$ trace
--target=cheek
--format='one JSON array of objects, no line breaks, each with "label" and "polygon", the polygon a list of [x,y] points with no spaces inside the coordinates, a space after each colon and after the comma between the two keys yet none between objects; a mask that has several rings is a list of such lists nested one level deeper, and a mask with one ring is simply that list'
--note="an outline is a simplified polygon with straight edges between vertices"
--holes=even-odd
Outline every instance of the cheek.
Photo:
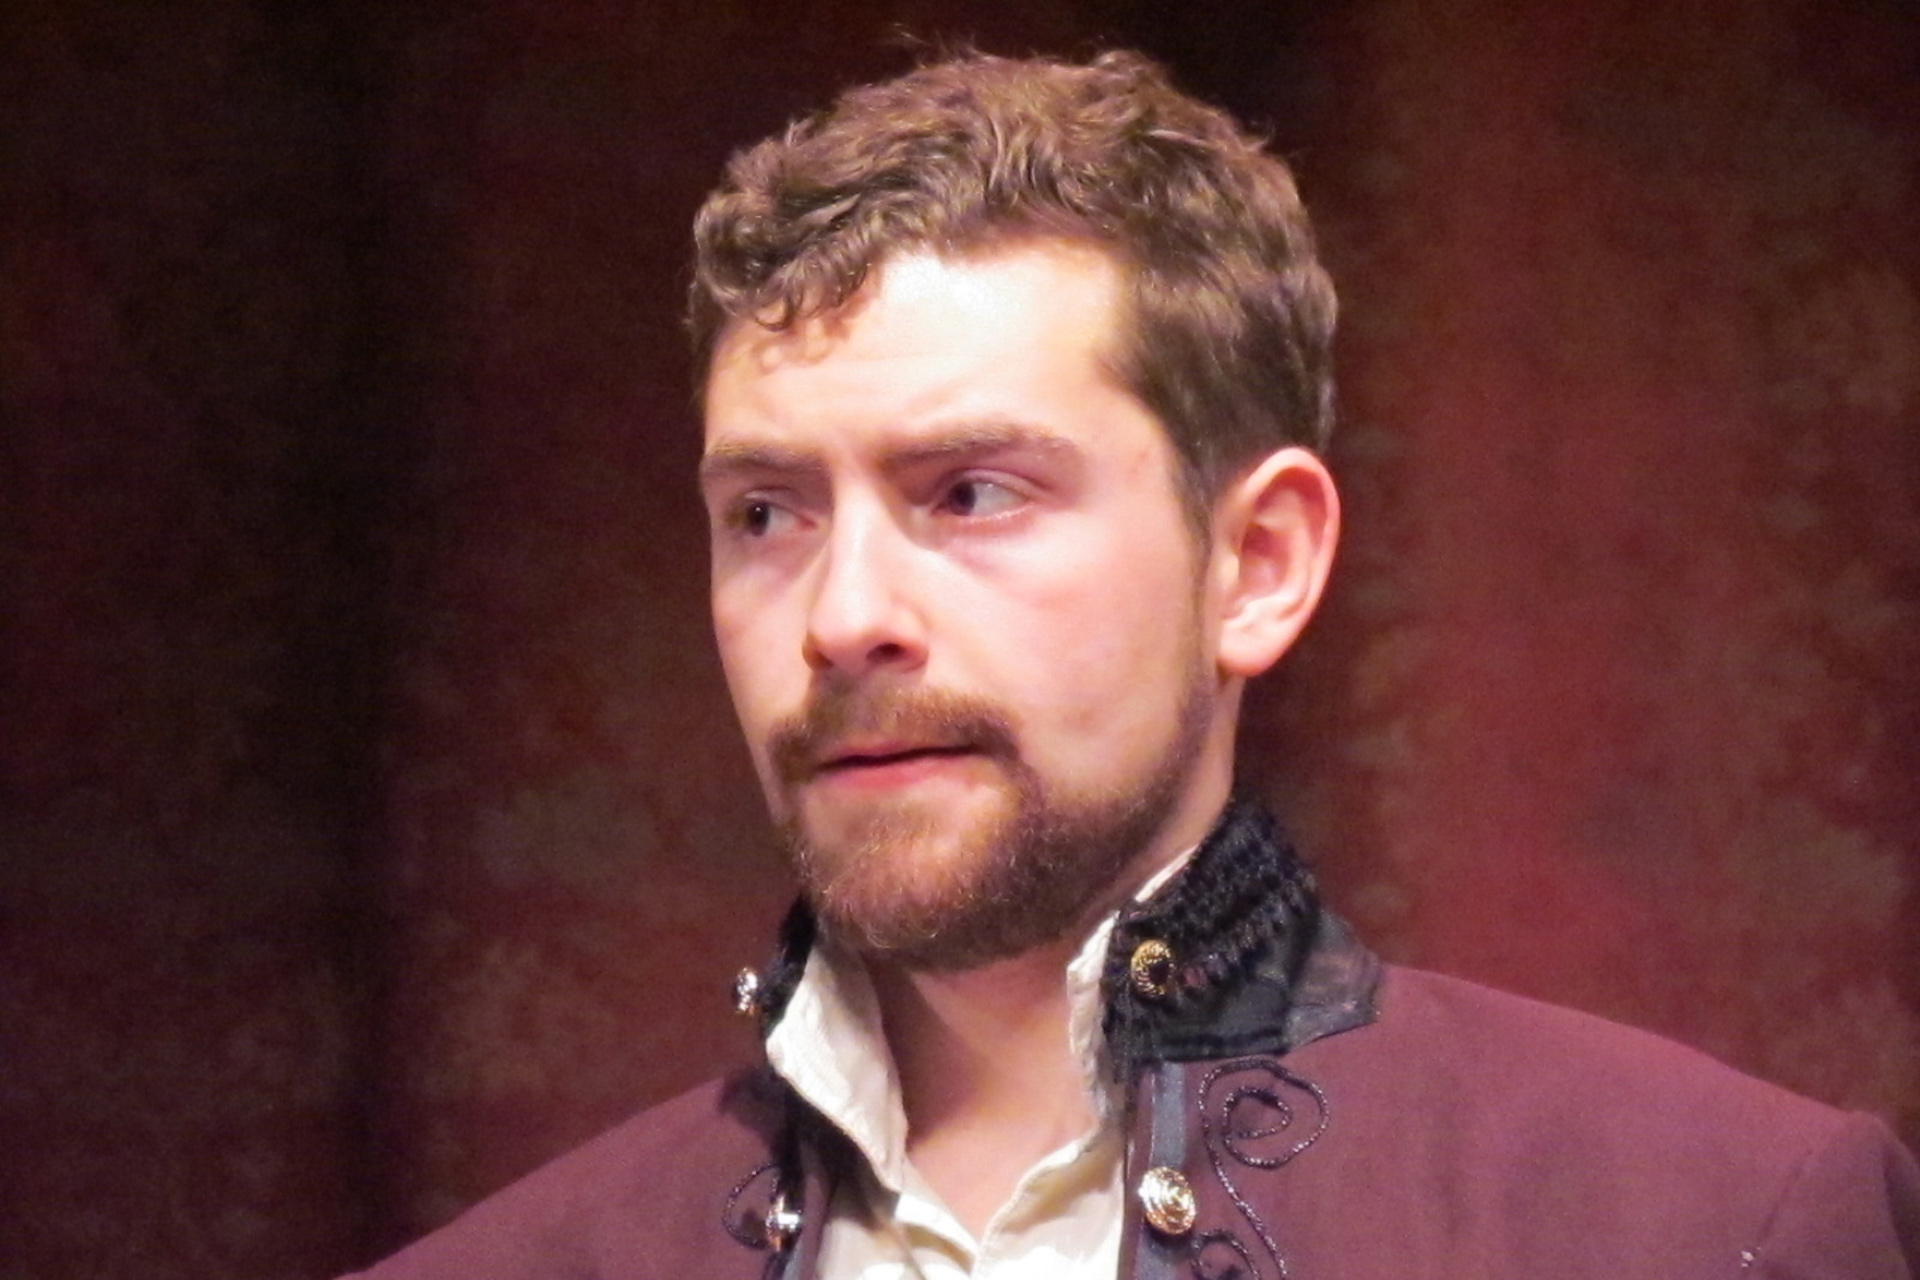
[{"label": "cheek", "polygon": [[731,626],[716,608],[715,634],[735,717],[765,799],[776,819],[784,817],[784,804],[768,752],[768,740],[773,726],[786,714],[766,658],[769,647],[757,642],[750,627]]},{"label": "cheek", "polygon": [[778,715],[772,704],[777,700],[781,677],[775,664],[779,651],[771,633],[770,619],[766,612],[732,607],[716,594],[713,612],[714,634],[725,677],[739,719],[757,753],[756,732]]},{"label": "cheek", "polygon": [[1027,585],[1014,602],[1002,601],[1003,627],[987,629],[985,639],[1012,663],[1010,691],[1025,699],[1017,705],[1036,733],[1045,725],[1097,756],[1126,755],[1132,742],[1151,740],[1171,723],[1180,708],[1195,660],[1194,582],[1187,562],[1142,565],[1136,560],[1133,573],[1113,570],[1072,573]]}]

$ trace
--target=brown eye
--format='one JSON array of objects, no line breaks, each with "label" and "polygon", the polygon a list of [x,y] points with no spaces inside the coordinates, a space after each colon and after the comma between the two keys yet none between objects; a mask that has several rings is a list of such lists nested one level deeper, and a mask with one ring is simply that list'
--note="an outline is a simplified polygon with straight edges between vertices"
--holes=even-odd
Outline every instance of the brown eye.
[{"label": "brown eye", "polygon": [[792,512],[773,499],[761,497],[749,497],[741,500],[734,507],[729,522],[732,529],[744,536],[755,539],[764,538],[790,529],[794,517]]},{"label": "brown eye", "polygon": [[941,504],[942,509],[951,514],[966,517],[991,516],[1012,509],[1022,501],[1022,496],[1009,486],[975,477],[956,480],[946,491]]}]

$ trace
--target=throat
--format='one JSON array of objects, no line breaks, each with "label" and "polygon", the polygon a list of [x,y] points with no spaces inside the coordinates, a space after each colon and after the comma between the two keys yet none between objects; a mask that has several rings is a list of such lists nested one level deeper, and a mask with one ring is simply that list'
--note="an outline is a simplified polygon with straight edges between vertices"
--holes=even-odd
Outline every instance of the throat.
[{"label": "throat", "polygon": [[1033,1165],[1061,1147],[1091,1134],[1100,1120],[1084,1068],[1069,1039],[1065,957],[1050,949],[962,973],[931,975],[882,966],[874,975],[888,1042],[899,1076],[908,1127],[908,1155],[920,1175],[976,1238]]}]

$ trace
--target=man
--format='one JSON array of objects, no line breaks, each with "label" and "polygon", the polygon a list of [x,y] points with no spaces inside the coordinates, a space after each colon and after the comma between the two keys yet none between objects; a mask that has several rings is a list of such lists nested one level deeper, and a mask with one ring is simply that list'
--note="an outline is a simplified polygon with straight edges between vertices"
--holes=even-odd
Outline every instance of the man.
[{"label": "man", "polygon": [[1920,1248],[1920,1172],[1879,1123],[1796,1098],[1641,1033],[1375,961],[1329,912],[1265,814],[1231,796],[1240,694],[1300,635],[1326,583],[1340,519],[1336,489],[1314,451],[1327,435],[1333,300],[1288,172],[1221,114],[1181,96],[1142,58],[1112,53],[1084,66],[967,57],[847,94],[834,109],[740,155],[698,219],[693,324],[703,364],[714,622],[738,714],[804,891],[776,965],[738,993],[766,1030],[769,1063],[648,1113],[508,1190],[371,1273],[379,1277],[902,1276],[1908,1277]]}]

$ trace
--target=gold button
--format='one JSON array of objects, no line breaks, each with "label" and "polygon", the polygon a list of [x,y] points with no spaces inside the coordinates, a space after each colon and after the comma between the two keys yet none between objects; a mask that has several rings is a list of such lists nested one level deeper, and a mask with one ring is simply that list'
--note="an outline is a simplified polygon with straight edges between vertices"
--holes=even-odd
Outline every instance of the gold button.
[{"label": "gold button", "polygon": [[776,1196],[764,1219],[764,1229],[769,1246],[776,1252],[784,1252],[798,1236],[802,1227],[802,1216],[799,1211],[788,1207],[785,1197],[783,1192]]},{"label": "gold button", "polygon": [[734,1010],[744,1017],[757,1017],[761,1010],[762,981],[759,974],[751,968],[743,968],[735,977],[732,991]]},{"label": "gold button", "polygon": [[1136,991],[1149,998],[1156,999],[1163,998],[1171,992],[1174,964],[1173,952],[1167,944],[1157,939],[1150,939],[1140,943],[1131,956],[1129,968],[1130,979]]},{"label": "gold button", "polygon": [[1192,1229],[1197,1216],[1197,1203],[1190,1184],[1181,1172],[1168,1166],[1158,1166],[1148,1170],[1142,1177],[1138,1191],[1145,1218],[1156,1231],[1169,1236],[1183,1236]]}]

